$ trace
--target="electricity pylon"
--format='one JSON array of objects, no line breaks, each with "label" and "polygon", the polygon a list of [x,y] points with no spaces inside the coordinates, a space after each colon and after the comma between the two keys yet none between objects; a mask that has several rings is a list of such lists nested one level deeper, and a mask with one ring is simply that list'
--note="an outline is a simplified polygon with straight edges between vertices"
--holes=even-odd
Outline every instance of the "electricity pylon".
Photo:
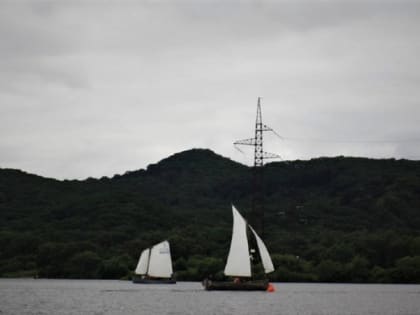
[{"label": "electricity pylon", "polygon": [[258,97],[256,122],[255,125],[255,137],[234,142],[235,147],[242,152],[237,146],[240,145],[254,146],[253,184],[252,209],[248,220],[254,228],[260,235],[264,236],[264,197],[263,172],[264,160],[271,159],[282,158],[278,155],[273,153],[264,152],[263,147],[263,132],[270,131],[281,138],[274,130],[266,125],[262,123],[261,104],[261,98]]}]

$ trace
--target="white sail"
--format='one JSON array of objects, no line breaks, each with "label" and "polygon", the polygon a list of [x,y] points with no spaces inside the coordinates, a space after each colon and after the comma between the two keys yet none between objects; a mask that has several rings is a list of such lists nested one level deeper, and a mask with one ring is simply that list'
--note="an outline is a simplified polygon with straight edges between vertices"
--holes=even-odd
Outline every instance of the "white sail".
[{"label": "white sail", "polygon": [[140,256],[137,266],[135,270],[135,274],[141,275],[145,275],[147,272],[149,260],[149,257],[150,249],[147,249],[143,250]]},{"label": "white sail", "polygon": [[233,228],[232,237],[229,254],[227,260],[226,266],[224,271],[225,275],[232,276],[236,276],[251,277],[251,267],[249,253],[248,241],[246,231],[246,222],[240,214],[232,204],[233,220]]},{"label": "white sail", "polygon": [[164,241],[152,247],[150,255],[148,274],[149,276],[163,278],[170,278],[173,273],[171,256],[170,252],[169,241]]},{"label": "white sail", "polygon": [[264,269],[266,274],[271,272],[274,271],[274,267],[271,258],[267,249],[263,241],[262,240],[251,226],[249,224],[249,227],[253,233],[256,239],[260,255]]}]

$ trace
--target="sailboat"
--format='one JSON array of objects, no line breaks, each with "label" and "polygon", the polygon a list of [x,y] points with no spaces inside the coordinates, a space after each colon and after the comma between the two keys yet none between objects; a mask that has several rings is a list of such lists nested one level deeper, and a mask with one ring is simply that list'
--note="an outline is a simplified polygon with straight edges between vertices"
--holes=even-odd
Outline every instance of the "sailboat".
[{"label": "sailboat", "polygon": [[168,241],[164,241],[142,251],[136,268],[134,274],[133,279],[133,283],[156,284],[170,284],[177,283],[173,277],[172,260],[171,258],[169,242]]},{"label": "sailboat", "polygon": [[246,221],[241,215],[237,209],[232,205],[233,219],[233,228],[231,244],[224,272],[226,276],[234,277],[233,281],[214,281],[210,279],[206,279],[202,282],[206,290],[267,290],[269,283],[268,279],[257,280],[253,280],[252,275],[251,260],[247,235],[247,228],[249,228],[255,238],[261,259],[265,275],[275,270],[269,253],[264,243],[255,231]]}]

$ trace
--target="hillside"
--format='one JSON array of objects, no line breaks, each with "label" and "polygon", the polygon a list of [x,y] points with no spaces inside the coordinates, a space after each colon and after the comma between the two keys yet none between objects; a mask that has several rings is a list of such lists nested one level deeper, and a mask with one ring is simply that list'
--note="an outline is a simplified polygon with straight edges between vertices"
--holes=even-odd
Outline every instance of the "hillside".
[{"label": "hillside", "polygon": [[[170,239],[178,279],[199,280],[210,272],[220,277],[229,245],[232,221],[230,206],[233,202],[245,216],[249,213],[251,202],[251,184],[252,169],[216,154],[210,150],[196,149],[175,154],[143,170],[133,171],[110,178],[59,181],[25,173],[18,170],[0,169],[0,276],[28,276],[82,278],[128,278],[142,249],[164,239]],[[338,157],[313,159],[309,161],[276,162],[265,165],[265,240],[278,270],[271,275],[272,280],[287,281],[409,282],[420,282],[420,162],[394,159],[382,160]]]}]

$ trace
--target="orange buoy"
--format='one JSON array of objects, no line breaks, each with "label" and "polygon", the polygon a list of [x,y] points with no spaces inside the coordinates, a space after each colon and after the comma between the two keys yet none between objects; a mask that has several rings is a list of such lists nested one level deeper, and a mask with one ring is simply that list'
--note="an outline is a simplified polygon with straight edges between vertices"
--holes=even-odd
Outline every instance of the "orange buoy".
[{"label": "orange buoy", "polygon": [[276,290],[274,285],[271,283],[270,282],[267,288],[267,292],[275,292],[275,290]]}]

